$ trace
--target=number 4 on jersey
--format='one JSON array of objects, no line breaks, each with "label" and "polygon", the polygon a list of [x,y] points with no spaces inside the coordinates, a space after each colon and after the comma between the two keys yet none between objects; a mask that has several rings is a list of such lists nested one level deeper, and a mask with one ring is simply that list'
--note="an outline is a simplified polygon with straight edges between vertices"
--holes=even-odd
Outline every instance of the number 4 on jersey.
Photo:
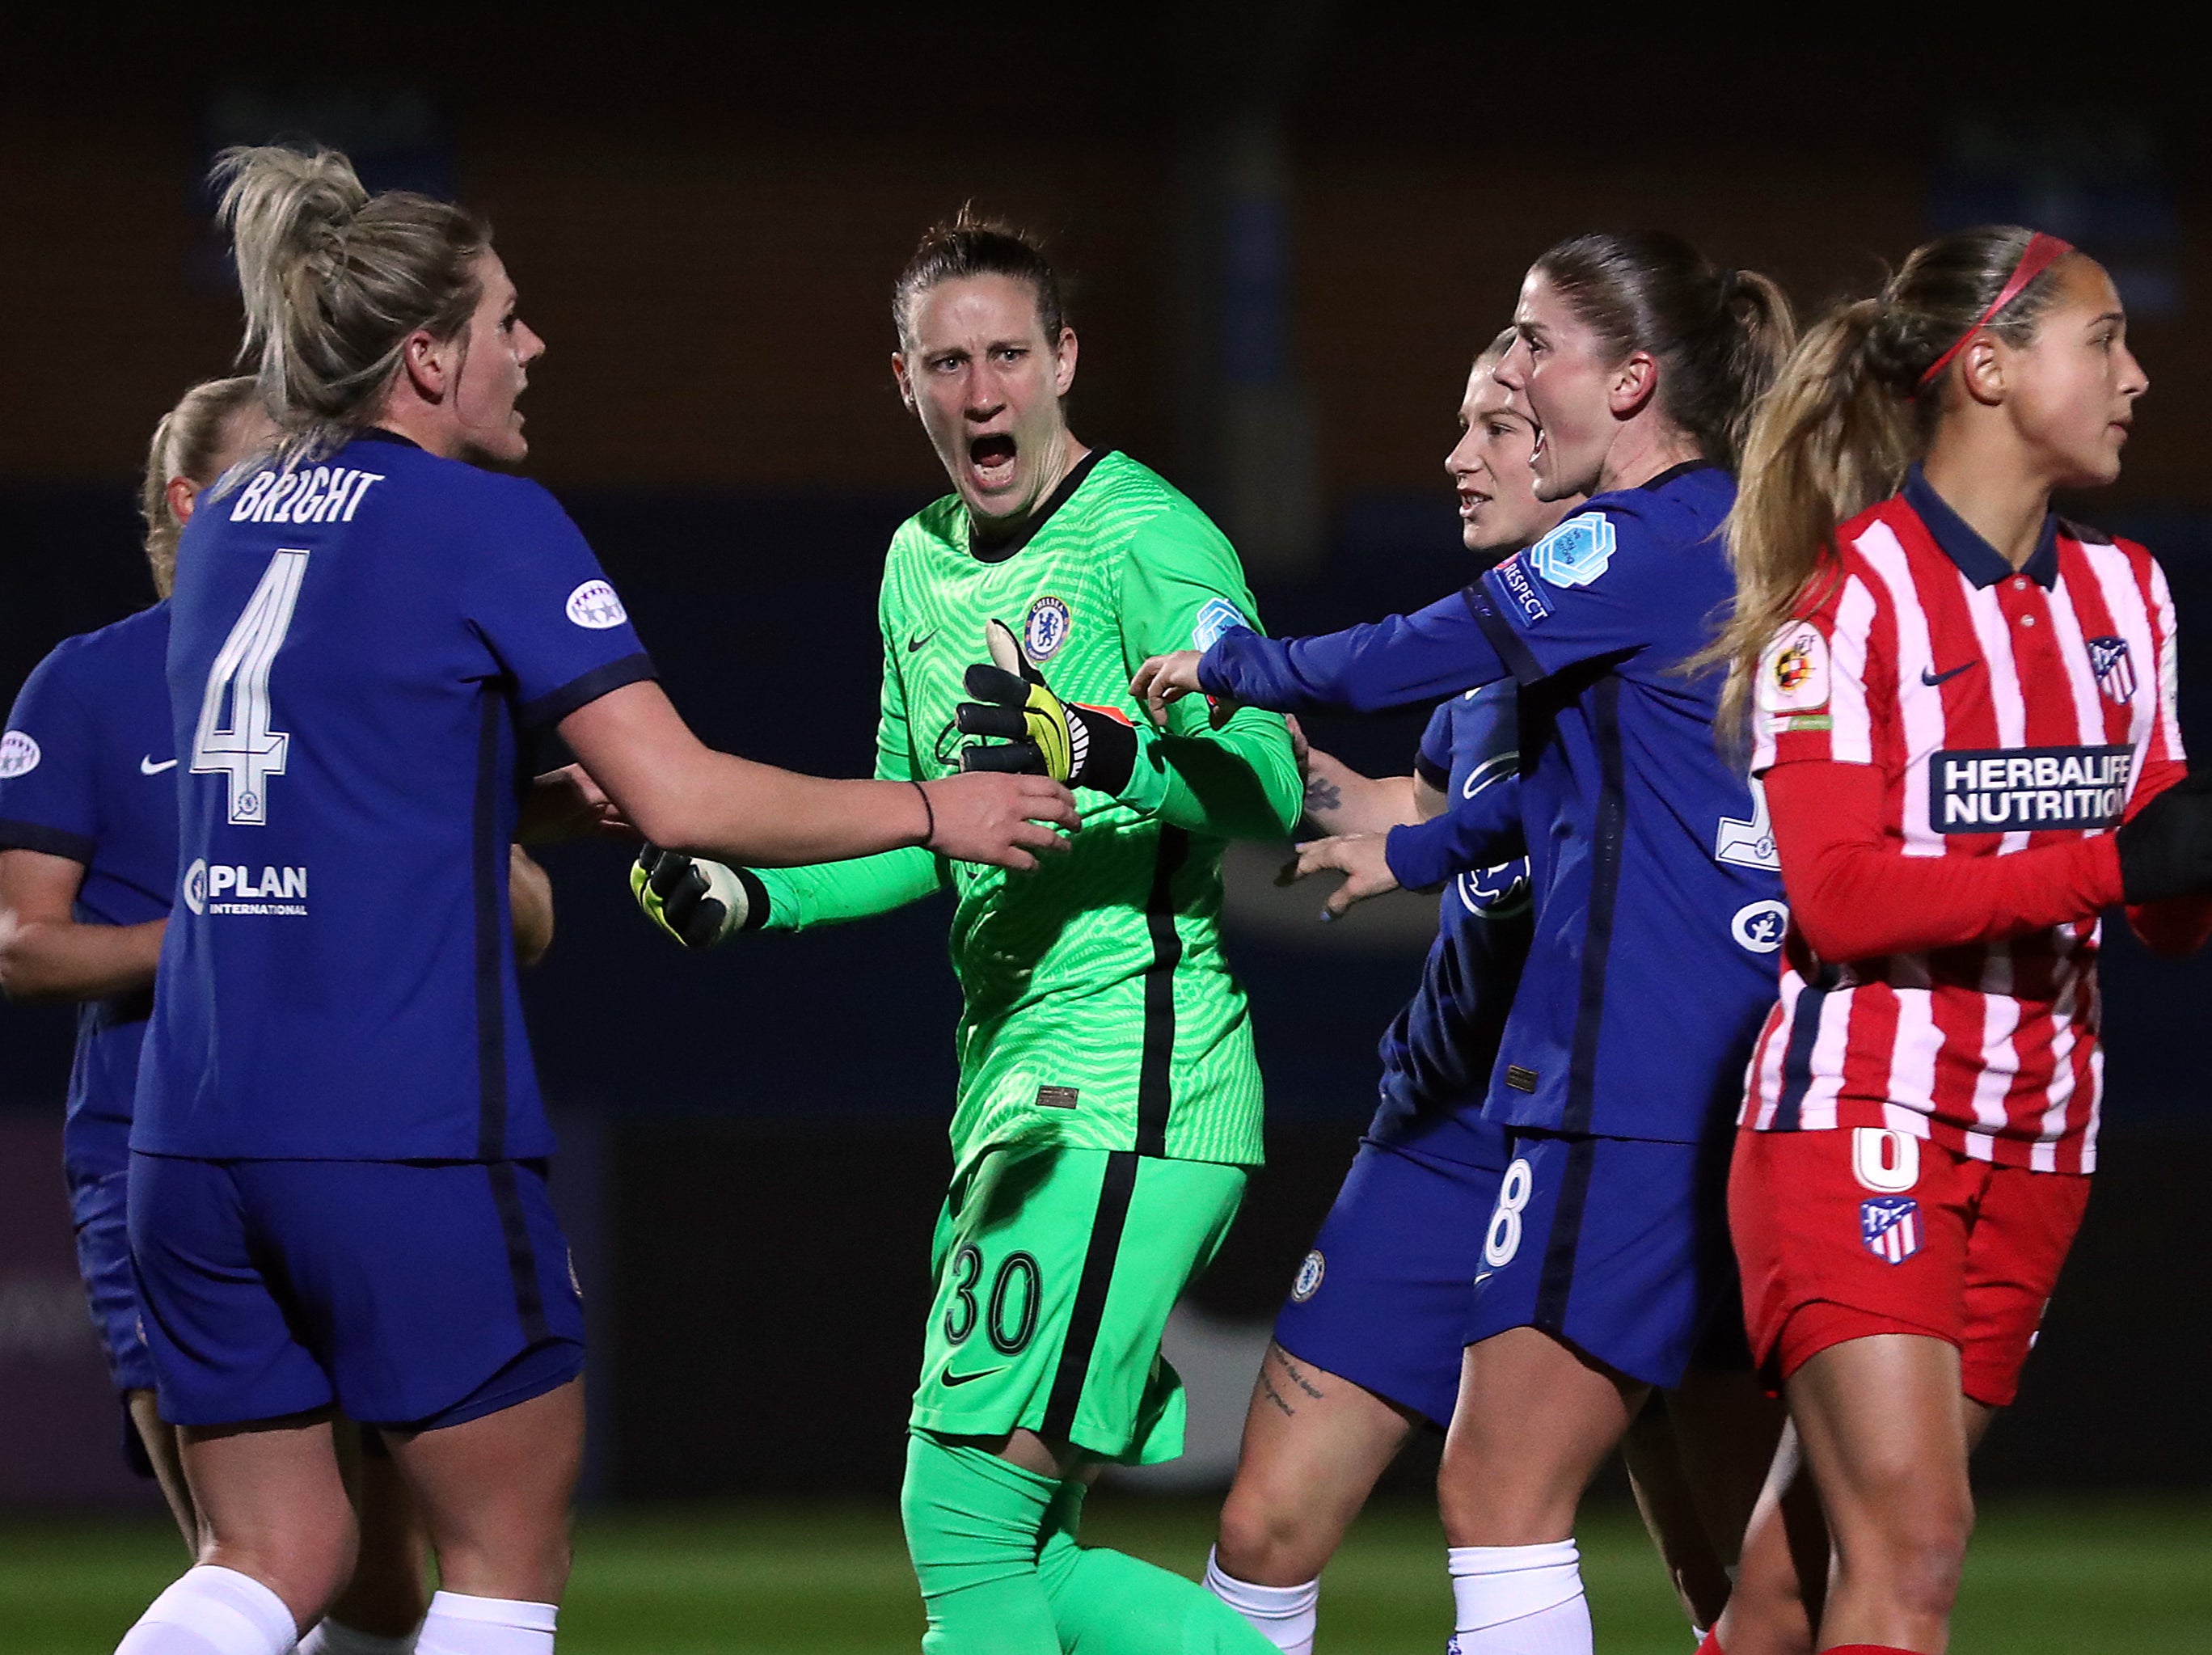
[{"label": "number 4 on jersey", "polygon": [[[212,664],[204,692],[191,757],[192,773],[228,776],[228,818],[234,825],[264,825],[266,822],[266,778],[284,772],[290,736],[270,727],[270,676],[273,661],[289,631],[309,555],[304,549],[277,551]],[[229,718],[222,722],[228,697]]]},{"label": "number 4 on jersey", "polygon": [[1754,808],[1752,819],[1722,818],[1718,823],[1714,855],[1717,862],[1778,872],[1780,861],[1774,841],[1771,815],[1762,782],[1754,776],[1748,783]]}]

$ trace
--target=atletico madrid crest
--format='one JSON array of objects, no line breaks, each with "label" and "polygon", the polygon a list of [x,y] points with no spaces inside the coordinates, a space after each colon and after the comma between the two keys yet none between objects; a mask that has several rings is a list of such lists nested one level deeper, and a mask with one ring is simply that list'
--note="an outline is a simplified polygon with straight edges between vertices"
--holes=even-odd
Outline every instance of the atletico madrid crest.
[{"label": "atletico madrid crest", "polygon": [[2131,702],[2136,691],[2136,678],[2132,668],[2130,648],[2125,639],[2107,636],[2086,641],[2094,673],[2104,695],[2116,704],[2125,706]]},{"label": "atletico madrid crest", "polygon": [[1863,1243],[1869,1251],[1892,1265],[1902,1263],[1919,1250],[1921,1240],[1917,1200],[1908,1196],[1886,1196],[1864,1199],[1861,1204]]}]

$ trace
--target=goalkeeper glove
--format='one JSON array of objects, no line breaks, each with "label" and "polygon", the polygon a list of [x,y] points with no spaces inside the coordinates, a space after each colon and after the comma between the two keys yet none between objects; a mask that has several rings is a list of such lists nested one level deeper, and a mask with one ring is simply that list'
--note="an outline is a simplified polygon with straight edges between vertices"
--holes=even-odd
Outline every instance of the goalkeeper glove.
[{"label": "goalkeeper glove", "polygon": [[653,923],[690,950],[703,950],[715,946],[734,932],[752,928],[767,918],[765,901],[753,898],[758,885],[739,872],[718,862],[662,849],[648,843],[642,847],[629,873],[630,888],[641,909]]},{"label": "goalkeeper glove", "polygon": [[1005,738],[1004,745],[969,745],[961,751],[962,770],[1035,774],[1117,796],[1128,788],[1139,751],[1137,734],[1127,717],[1111,709],[1064,702],[1047,686],[1041,674],[1025,660],[1010,628],[994,618],[986,624],[985,642],[992,662],[970,666],[963,681],[971,699],[956,709],[956,728],[966,735]]}]

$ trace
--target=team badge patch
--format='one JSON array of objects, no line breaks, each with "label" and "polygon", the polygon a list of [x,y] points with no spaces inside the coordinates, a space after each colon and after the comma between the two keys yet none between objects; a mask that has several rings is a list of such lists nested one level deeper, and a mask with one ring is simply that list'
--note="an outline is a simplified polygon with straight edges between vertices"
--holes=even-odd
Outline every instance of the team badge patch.
[{"label": "team badge patch", "polygon": [[1199,611],[1192,635],[1194,646],[1202,651],[1208,649],[1229,630],[1237,628],[1249,628],[1249,624],[1235,605],[1224,599],[1216,597],[1208,600]]},{"label": "team badge patch", "polygon": [[629,619],[625,609],[612,587],[602,578],[584,581],[568,595],[564,611],[573,624],[588,630],[608,630],[624,624]]},{"label": "team badge patch", "polygon": [[1295,1275],[1291,1291],[1292,1301],[1302,1304],[1307,1302],[1319,1288],[1325,1273],[1325,1257],[1320,1250],[1315,1249],[1306,1255]]},{"label": "team badge patch", "polygon": [[1830,666],[1827,642],[1816,627],[1802,624],[1790,628],[1770,647],[1760,665],[1757,680],[1758,698],[1762,710],[1779,714],[1807,712],[1825,707],[1830,699]]},{"label": "team badge patch", "polygon": [[2105,696],[2116,704],[2126,706],[2133,700],[2136,686],[2129,646],[2124,639],[2107,636],[2086,641],[2096,678]]},{"label": "team badge patch", "polygon": [[1042,663],[1055,654],[1066,642],[1073,627],[1070,608],[1062,599],[1048,595],[1036,599],[1029,608],[1024,629],[1023,647],[1025,654],[1033,663]]},{"label": "team badge patch", "polygon": [[1861,1203],[1862,1237],[1864,1246],[1876,1256],[1893,1265],[1900,1264],[1920,1250],[1921,1240],[1917,1199],[1907,1196],[1882,1196],[1865,1199]]},{"label": "team badge patch", "polygon": [[11,779],[27,774],[38,766],[42,756],[41,749],[36,740],[27,733],[16,730],[9,730],[0,736],[0,780]]},{"label": "team badge patch", "polygon": [[1616,548],[1614,526],[1602,513],[1590,512],[1567,520],[1540,539],[1527,553],[1534,571],[1553,586],[1572,588],[1589,585],[1605,573]]}]

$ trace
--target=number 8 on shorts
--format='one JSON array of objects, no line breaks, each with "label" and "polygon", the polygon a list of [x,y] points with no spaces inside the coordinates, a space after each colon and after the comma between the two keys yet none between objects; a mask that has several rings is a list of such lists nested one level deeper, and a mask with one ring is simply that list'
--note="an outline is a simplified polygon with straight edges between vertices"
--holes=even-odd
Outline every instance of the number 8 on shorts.
[{"label": "number 8 on shorts", "polygon": [[1523,1227],[1521,1215],[1534,1193],[1534,1174],[1528,1159],[1517,1156],[1509,1165],[1501,1181],[1498,1200],[1486,1232],[1484,1259],[1492,1269],[1501,1268],[1510,1263],[1519,1250]]}]

